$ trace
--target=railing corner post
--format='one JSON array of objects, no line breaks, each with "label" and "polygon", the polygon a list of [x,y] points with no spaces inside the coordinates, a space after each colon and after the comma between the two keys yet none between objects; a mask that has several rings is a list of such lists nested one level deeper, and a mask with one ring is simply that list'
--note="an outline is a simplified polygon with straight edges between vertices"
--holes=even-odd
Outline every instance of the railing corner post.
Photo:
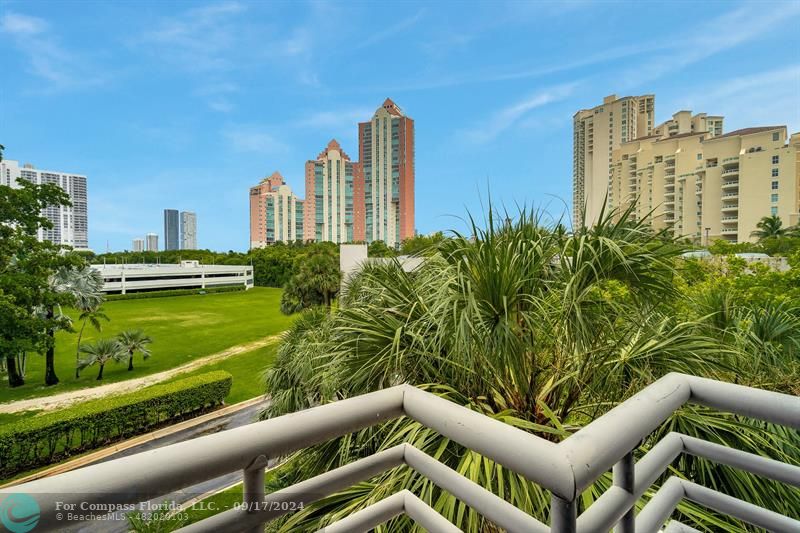
[{"label": "railing corner post", "polygon": [[552,493],[551,498],[551,531],[554,533],[575,533],[577,528],[576,522],[577,520],[577,509],[576,500],[568,501]]},{"label": "railing corner post", "polygon": [[[626,454],[613,468],[613,484],[618,487],[632,494],[634,493],[635,479],[635,464],[632,450]],[[635,533],[635,501],[620,520],[615,528],[615,533]]]},{"label": "railing corner post", "polygon": [[[243,470],[243,501],[246,505],[248,515],[258,513],[265,497],[265,468],[268,464],[268,460],[265,455],[259,455]],[[254,533],[262,533],[264,528],[263,523],[251,530]]]}]

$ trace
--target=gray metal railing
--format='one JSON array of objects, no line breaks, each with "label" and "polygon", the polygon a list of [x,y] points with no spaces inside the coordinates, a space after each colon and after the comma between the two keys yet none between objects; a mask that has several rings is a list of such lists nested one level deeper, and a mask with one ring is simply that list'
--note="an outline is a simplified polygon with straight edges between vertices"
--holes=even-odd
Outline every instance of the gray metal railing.
[{"label": "gray metal railing", "polygon": [[[668,374],[558,444],[546,440],[408,385],[403,385],[333,403],[20,485],[0,492],[23,492],[35,496],[41,508],[39,531],[60,529],[55,504],[67,505],[84,502],[110,504],[139,503],[238,470],[244,471],[244,502],[256,504],[248,510],[228,510],[184,528],[186,532],[259,531],[263,524],[293,510],[286,503],[307,505],[395,467],[406,465],[508,532],[596,532],[614,529],[622,533],[659,531],[683,498],[755,525],[779,532],[800,532],[800,522],[672,476],[636,516],[635,504],[681,453],[689,454],[800,487],[800,467],[671,432],[635,463],[633,454],[642,440],[687,402],[794,428],[800,430],[800,398],[681,374]],[[273,493],[264,494],[264,468],[268,460],[404,415],[521,475],[551,492],[551,522],[549,527],[407,443],[396,446]],[[402,513],[427,530],[447,532],[459,530],[409,491],[400,492],[327,527],[324,532],[365,531]],[[613,485],[578,517],[576,503],[582,492],[613,468]],[[691,531],[690,526],[671,523],[670,530]]]}]

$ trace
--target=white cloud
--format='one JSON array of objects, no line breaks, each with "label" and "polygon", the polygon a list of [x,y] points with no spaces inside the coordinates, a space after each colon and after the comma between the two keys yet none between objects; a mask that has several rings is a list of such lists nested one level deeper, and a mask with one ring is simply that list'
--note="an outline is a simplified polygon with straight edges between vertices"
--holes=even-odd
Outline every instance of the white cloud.
[{"label": "white cloud", "polygon": [[468,140],[478,144],[485,143],[494,139],[500,134],[529,116],[532,111],[542,107],[568,98],[574,91],[579,82],[572,82],[546,88],[530,95],[523,99],[496,111],[484,122],[460,133]]},{"label": "white cloud", "polygon": [[262,127],[251,125],[237,125],[224,128],[222,134],[231,149],[236,152],[251,153],[272,154],[285,151],[289,148],[287,144],[279,140],[272,134]]},{"label": "white cloud", "polygon": [[800,2],[788,2],[775,9],[766,9],[762,4],[747,4],[713,19],[708,20],[687,32],[684,36],[676,36],[671,40],[674,44],[661,54],[651,56],[645,63],[637,62],[636,66],[625,70],[620,77],[619,87],[624,90],[640,86],[669,74],[673,74],[688,66],[768,34],[787,21],[800,15]]},{"label": "white cloud", "polygon": [[0,32],[16,35],[33,35],[41,33],[48,28],[47,22],[43,19],[22,14],[10,12],[0,18]]},{"label": "white cloud", "polygon": [[374,111],[365,107],[359,107],[357,108],[349,108],[336,111],[322,111],[316,112],[303,116],[293,123],[299,127],[308,128],[337,130],[348,129],[352,129],[357,122],[362,122],[370,119]]},{"label": "white cloud", "polygon": [[160,57],[177,65],[181,68],[192,71],[198,71],[231,68],[235,49],[241,36],[235,23],[235,16],[247,10],[245,5],[234,0],[219,3],[190,9],[177,16],[162,19],[136,40],[136,44],[142,44],[152,47],[152,51]]},{"label": "white cloud", "polygon": [[84,58],[68,50],[60,45],[56,37],[57,33],[48,22],[43,19],[12,12],[8,12],[0,20],[0,33],[9,35],[16,46],[28,60],[27,71],[50,82],[43,91],[53,91],[80,88],[102,84],[108,81],[107,75],[98,74],[101,70],[92,65]]}]

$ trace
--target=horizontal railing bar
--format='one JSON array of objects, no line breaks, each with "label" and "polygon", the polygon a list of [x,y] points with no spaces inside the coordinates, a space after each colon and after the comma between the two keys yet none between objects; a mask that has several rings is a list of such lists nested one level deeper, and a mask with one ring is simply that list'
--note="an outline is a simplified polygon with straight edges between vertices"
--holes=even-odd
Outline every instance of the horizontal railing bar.
[{"label": "horizontal railing bar", "polygon": [[360,533],[369,531],[395,517],[404,513],[419,526],[431,533],[461,533],[460,529],[447,520],[411,492],[405,489],[361,510],[322,529],[317,533]]},{"label": "horizontal railing bar", "polygon": [[792,465],[757,455],[699,439],[691,436],[681,435],[684,449],[687,453],[723,464],[800,488],[800,467]]},{"label": "horizontal railing bar", "polygon": [[630,450],[637,448],[642,439],[662,424],[662,422],[690,398],[690,386],[683,375],[673,373],[663,377],[586,426],[562,442],[557,446],[563,451],[574,471],[575,481],[575,490],[570,499],[576,498],[600,476],[611,469]]},{"label": "horizontal railing bar", "polygon": [[406,490],[396,493],[319,530],[319,533],[350,533],[365,532],[370,530],[405,512],[405,502]]},{"label": "horizontal railing bar", "polygon": [[404,408],[406,415],[471,450],[475,451],[555,493],[571,500],[575,494],[572,469],[556,444],[426,392],[409,387],[404,397]]},{"label": "horizontal railing bar", "polygon": [[800,430],[800,397],[729,383],[693,376],[683,376],[688,382],[691,389],[691,402],[720,410],[785,426]]},{"label": "horizontal railing bar", "polygon": [[549,527],[511,504],[411,445],[406,445],[405,460],[407,465],[442,489],[448,492],[487,519],[510,533],[529,533],[533,532],[546,533],[550,531]]},{"label": "horizontal railing bar", "polygon": [[800,467],[798,467],[679,433],[671,432],[660,441],[636,464],[635,477],[635,488],[632,494],[613,486],[605,491],[578,519],[578,530],[587,532],[608,530],[638,501],[677,456],[684,452],[712,461],[795,486],[800,486]]},{"label": "horizontal railing bar", "polygon": [[578,518],[577,523],[578,531],[587,532],[607,531],[612,528],[652,485],[668,466],[683,451],[683,443],[679,434],[674,432],[668,434],[644,455],[635,465],[634,488],[633,494],[616,486],[610,487],[584,512]]},{"label": "horizontal railing bar", "polygon": [[546,532],[550,529],[542,523],[409,444],[402,444],[265,496],[263,508],[255,515],[236,510],[229,510],[182,529],[183,533],[240,531],[245,528],[256,526],[292,511],[290,507],[278,505],[284,503],[308,505],[322,498],[405,463],[411,468],[438,486],[454,495],[487,519],[511,532]]},{"label": "horizontal railing bar", "polygon": [[800,529],[800,521],[795,520],[777,513],[699,485],[683,479],[682,483],[686,498],[717,511],[739,519],[761,528],[780,533],[797,533]]},{"label": "horizontal railing bar", "polygon": [[57,520],[56,501],[63,504],[100,503],[135,503],[152,499],[247,467],[257,456],[278,457],[402,415],[403,394],[407,387],[401,385],[256,423],[99,464],[2,490],[1,492],[25,492],[35,496],[41,510],[39,530],[58,529],[64,525]]},{"label": "horizontal railing bar", "polygon": [[405,491],[404,506],[405,513],[417,524],[421,526],[427,531],[431,533],[462,533],[462,530],[446,519],[410,491]]},{"label": "horizontal railing bar", "polygon": [[181,529],[181,533],[219,533],[236,532],[268,522],[285,514],[299,510],[299,505],[309,505],[329,495],[352,486],[403,464],[406,445],[401,444],[298,483],[265,496],[263,505],[254,513],[233,509],[217,514]]},{"label": "horizontal railing bar", "polygon": [[685,494],[680,478],[674,477],[670,477],[661,487],[654,496],[637,515],[636,520],[636,529],[637,533],[657,533],[683,498]]}]

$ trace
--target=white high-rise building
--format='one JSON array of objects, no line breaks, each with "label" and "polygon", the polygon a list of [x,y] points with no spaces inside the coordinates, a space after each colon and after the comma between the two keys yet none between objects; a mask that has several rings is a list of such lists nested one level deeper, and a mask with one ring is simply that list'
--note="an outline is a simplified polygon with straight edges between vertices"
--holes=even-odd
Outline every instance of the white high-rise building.
[{"label": "white high-rise building", "polygon": [[197,250],[197,232],[196,213],[187,211],[180,212],[180,226],[181,244],[180,248],[186,250]]},{"label": "white high-rise building", "polygon": [[27,164],[20,166],[18,161],[5,159],[0,164],[0,185],[6,185],[15,188],[19,188],[18,179],[23,179],[35,184],[54,184],[60,186],[69,196],[72,206],[49,206],[43,210],[43,214],[54,226],[49,229],[39,229],[37,237],[41,240],[46,240],[59,245],[66,245],[78,249],[88,249],[87,176],[66,172],[35,169],[34,165]]},{"label": "white high-rise building", "polygon": [[157,252],[159,250],[158,245],[158,234],[154,233],[148,233],[146,236],[146,251],[153,251]]},{"label": "white high-rise building", "polygon": [[143,252],[144,250],[145,244],[145,240],[142,238],[134,238],[133,241],[133,246],[132,250],[135,252]]}]

